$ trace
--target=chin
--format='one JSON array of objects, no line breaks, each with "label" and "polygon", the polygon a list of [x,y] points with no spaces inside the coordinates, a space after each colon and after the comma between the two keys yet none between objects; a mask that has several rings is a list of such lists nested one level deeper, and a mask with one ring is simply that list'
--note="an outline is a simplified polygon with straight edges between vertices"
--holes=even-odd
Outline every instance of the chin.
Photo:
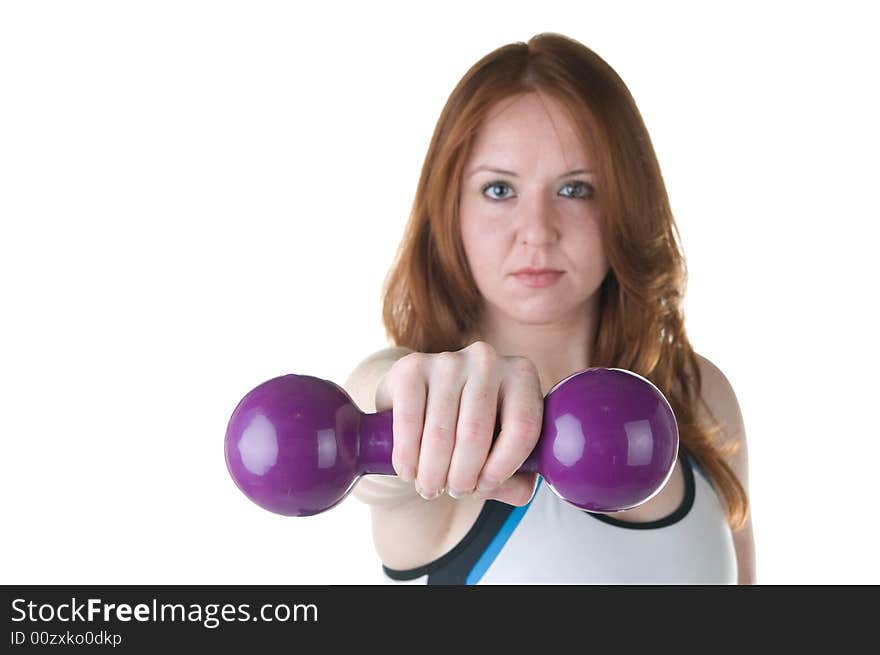
[{"label": "chin", "polygon": [[539,302],[523,303],[507,309],[504,313],[515,321],[525,324],[542,325],[560,322],[575,311],[578,305],[574,304],[561,305],[557,300],[547,299]]}]

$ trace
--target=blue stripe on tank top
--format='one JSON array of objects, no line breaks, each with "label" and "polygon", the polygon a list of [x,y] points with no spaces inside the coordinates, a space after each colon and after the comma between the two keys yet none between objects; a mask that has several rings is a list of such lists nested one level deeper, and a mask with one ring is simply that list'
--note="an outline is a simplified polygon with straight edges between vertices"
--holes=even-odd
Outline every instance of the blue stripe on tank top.
[{"label": "blue stripe on tank top", "polygon": [[539,476],[535,491],[532,498],[527,505],[517,507],[509,514],[507,519],[467,576],[465,584],[470,585],[476,585],[494,561],[518,525],[536,497],[544,478]]}]

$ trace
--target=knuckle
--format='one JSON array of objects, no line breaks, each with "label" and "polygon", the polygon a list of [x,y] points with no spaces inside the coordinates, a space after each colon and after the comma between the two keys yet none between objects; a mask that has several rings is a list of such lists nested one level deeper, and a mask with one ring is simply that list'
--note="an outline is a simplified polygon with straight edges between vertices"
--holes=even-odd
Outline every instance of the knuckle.
[{"label": "knuckle", "polygon": [[405,428],[401,429],[399,427],[393,429],[392,442],[392,452],[398,455],[407,456],[413,453],[417,452],[415,436],[417,432]]},{"label": "knuckle", "polygon": [[510,426],[507,431],[509,435],[515,439],[517,443],[528,444],[533,444],[537,439],[540,433],[541,425],[541,418],[537,413],[525,411],[519,411],[512,417]]},{"label": "knuckle", "polygon": [[409,378],[420,374],[425,360],[425,355],[419,352],[415,352],[406,355],[395,361],[392,366],[392,370],[404,377]]},{"label": "knuckle", "polygon": [[423,419],[420,413],[407,408],[399,408],[395,407],[393,410],[393,437],[407,438],[416,430],[420,427]]},{"label": "knuckle", "polygon": [[494,380],[484,380],[477,377],[473,377],[466,381],[468,392],[472,397],[475,407],[482,411],[495,410],[498,405],[498,392]]},{"label": "knuckle", "polygon": [[399,475],[405,473],[413,475],[417,467],[418,457],[418,452],[407,444],[400,442],[392,444],[392,465]]},{"label": "knuckle", "polygon": [[469,418],[471,419],[463,419],[460,425],[456,439],[461,442],[468,445],[474,445],[489,441],[491,436],[490,431],[490,426],[485,422],[479,419]]},{"label": "knuckle", "polygon": [[497,357],[497,352],[493,346],[483,341],[476,341],[466,348],[470,358],[479,366],[488,368],[495,364]]},{"label": "knuckle", "polygon": [[433,355],[432,368],[441,375],[447,375],[453,373],[459,369],[460,365],[460,358],[456,353],[450,352],[444,352]]},{"label": "knuckle", "polygon": [[509,366],[513,372],[519,375],[528,375],[537,377],[538,375],[537,367],[535,365],[529,358],[520,356],[515,356],[510,358]]},{"label": "knuckle", "polygon": [[425,428],[423,435],[423,443],[435,447],[439,447],[443,449],[450,449],[454,442],[454,431],[446,426],[438,425],[433,425]]},{"label": "knuckle", "polygon": [[519,424],[528,428],[540,429],[542,421],[543,412],[541,406],[537,406],[533,409],[523,408],[518,409],[514,415],[514,420]]}]

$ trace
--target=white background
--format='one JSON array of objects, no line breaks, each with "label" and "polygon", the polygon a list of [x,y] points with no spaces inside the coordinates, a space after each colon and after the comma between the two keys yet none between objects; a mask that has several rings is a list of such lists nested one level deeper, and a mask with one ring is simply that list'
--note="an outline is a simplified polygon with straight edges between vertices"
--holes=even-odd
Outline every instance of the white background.
[{"label": "white background", "polygon": [[688,259],[687,329],[695,348],[723,370],[739,397],[749,441],[759,583],[880,583],[878,557],[877,299],[878,152],[875,27],[865,3],[716,3],[500,2],[386,3],[202,2],[7,2],[0,8],[0,352],[2,553],[0,579],[5,584],[353,584],[381,582],[380,563],[372,547],[368,508],[352,497],[330,512],[307,518],[282,517],[260,509],[239,492],[226,471],[222,446],[226,423],[240,396],[266,379],[292,371],[343,382],[359,359],[386,345],[379,293],[405,225],[426,148],[445,99],[467,68],[493,49],[547,30],[564,33],[592,48],[615,68],[632,91],[654,141]]}]

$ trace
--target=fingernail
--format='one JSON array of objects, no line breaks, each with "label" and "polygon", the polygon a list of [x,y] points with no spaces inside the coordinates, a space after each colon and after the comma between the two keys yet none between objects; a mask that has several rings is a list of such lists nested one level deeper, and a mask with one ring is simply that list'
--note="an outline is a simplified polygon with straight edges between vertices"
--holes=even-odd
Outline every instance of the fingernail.
[{"label": "fingernail", "polygon": [[447,493],[451,497],[455,499],[459,499],[463,496],[467,495],[471,492],[461,492],[454,490],[450,489]]},{"label": "fingernail", "polygon": [[398,477],[405,482],[409,482],[414,480],[416,476],[413,470],[409,468],[403,468],[393,465],[394,470],[399,471]]},{"label": "fingernail", "polygon": [[441,492],[436,491],[432,492],[428,492],[422,489],[417,480],[415,482],[415,489],[423,499],[427,500],[431,500],[439,496]]},{"label": "fingernail", "polygon": [[477,489],[478,493],[486,493],[494,489],[498,486],[498,483],[490,479],[485,477],[481,477],[478,482]]}]

